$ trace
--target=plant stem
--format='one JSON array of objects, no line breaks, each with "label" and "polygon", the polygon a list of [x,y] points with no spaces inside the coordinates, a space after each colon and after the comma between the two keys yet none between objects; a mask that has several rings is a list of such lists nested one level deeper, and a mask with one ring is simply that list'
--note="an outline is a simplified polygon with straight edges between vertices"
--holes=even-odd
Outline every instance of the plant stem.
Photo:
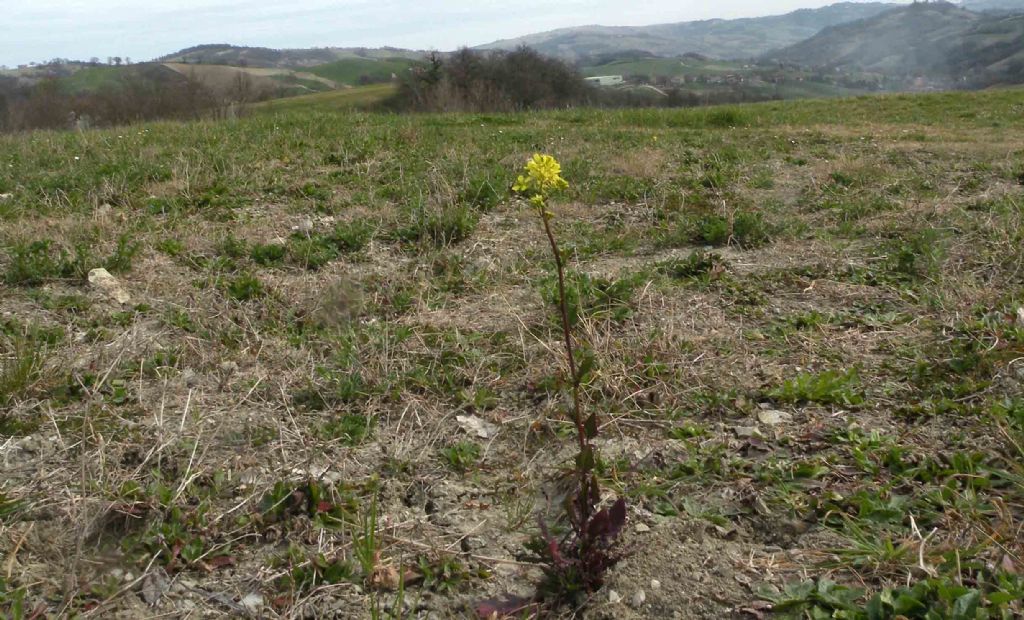
[{"label": "plant stem", "polygon": [[[550,226],[550,218],[542,209],[540,215],[555,259],[557,272],[559,292],[559,306],[563,331],[563,335],[572,386],[573,410],[573,419],[577,432],[577,437],[580,450],[584,451],[588,444],[580,403],[579,389],[580,385],[580,378],[577,371],[566,300],[564,268],[560,252]],[[580,472],[582,476],[585,472]]]}]

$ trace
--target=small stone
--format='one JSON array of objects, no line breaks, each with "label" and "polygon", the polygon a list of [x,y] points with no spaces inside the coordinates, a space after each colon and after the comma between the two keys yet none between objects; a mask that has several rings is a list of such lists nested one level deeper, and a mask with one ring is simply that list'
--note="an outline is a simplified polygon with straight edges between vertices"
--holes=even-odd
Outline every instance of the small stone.
[{"label": "small stone", "polygon": [[8,200],[12,198],[14,194],[8,193],[0,193],[0,202]]},{"label": "small stone", "polygon": [[231,361],[227,361],[220,364],[220,371],[225,375],[231,375],[238,371],[238,363]]},{"label": "small stone", "polygon": [[645,533],[650,531],[650,527],[644,523],[640,522],[635,525],[635,531],[639,533]]},{"label": "small stone", "polygon": [[160,601],[164,595],[171,587],[170,581],[164,569],[160,568],[147,575],[142,583],[141,590],[141,596],[144,602],[150,606],[156,606]]},{"label": "small stone", "polygon": [[106,269],[101,268],[97,268],[90,271],[88,275],[88,281],[91,286],[108,297],[120,304],[126,304],[130,301],[130,297],[121,286],[117,279],[112,276]]},{"label": "small stone", "polygon": [[753,426],[747,427],[738,426],[733,428],[733,431],[738,438],[761,438],[762,434],[758,428]]},{"label": "small stone", "polygon": [[659,580],[655,579],[651,579],[650,586],[652,590],[659,590],[661,587],[661,583]]},{"label": "small stone", "polygon": [[264,605],[264,598],[258,593],[250,593],[241,599],[240,604],[249,612],[254,613],[260,610]]},{"label": "small stone", "polygon": [[183,373],[183,378],[185,383],[188,388],[195,388],[199,383],[199,376],[195,372],[190,369],[186,369]]},{"label": "small stone", "polygon": [[314,226],[312,221],[310,218],[306,218],[293,228],[294,231],[305,233],[309,233],[312,232]]},{"label": "small stone", "polygon": [[760,422],[769,426],[774,426],[792,420],[792,415],[786,412],[777,410],[763,410],[758,412],[757,417]]},{"label": "small stone", "polygon": [[633,608],[638,608],[642,607],[646,600],[646,595],[643,589],[636,591],[633,596],[631,602]]},{"label": "small stone", "polygon": [[617,603],[621,602],[622,598],[617,592],[613,590],[609,590],[608,594],[608,598],[610,603]]}]

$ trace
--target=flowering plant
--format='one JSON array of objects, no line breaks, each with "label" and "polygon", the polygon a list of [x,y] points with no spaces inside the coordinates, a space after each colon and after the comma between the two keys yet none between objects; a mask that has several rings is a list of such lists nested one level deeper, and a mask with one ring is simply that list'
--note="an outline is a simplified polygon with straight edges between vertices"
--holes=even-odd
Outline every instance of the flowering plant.
[{"label": "flowering plant", "polygon": [[[552,230],[553,213],[548,208],[548,198],[556,192],[568,189],[569,184],[562,176],[560,163],[550,155],[535,154],[527,163],[523,174],[518,176],[512,190],[528,199],[539,215],[555,261],[558,279],[558,303],[572,395],[572,409],[570,415],[576,429],[578,451],[573,472],[576,486],[565,501],[565,512],[570,528],[561,540],[552,535],[544,522],[540,523],[541,536],[530,546],[542,564],[545,578],[539,593],[559,601],[565,601],[598,589],[603,584],[604,574],[623,556],[615,549],[626,520],[626,503],[620,498],[609,507],[599,509],[601,494],[595,471],[597,460],[596,450],[592,442],[598,436],[599,426],[596,412],[586,417],[581,406],[580,387],[584,370],[577,364],[567,304],[563,259]],[[483,616],[524,609],[520,600],[480,607]]]}]

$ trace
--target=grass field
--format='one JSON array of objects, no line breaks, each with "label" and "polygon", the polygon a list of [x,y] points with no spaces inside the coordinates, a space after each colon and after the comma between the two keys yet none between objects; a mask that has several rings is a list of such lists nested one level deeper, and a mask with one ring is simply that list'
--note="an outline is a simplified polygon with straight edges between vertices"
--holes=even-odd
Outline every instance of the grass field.
[{"label": "grass field", "polygon": [[370,108],[386,99],[396,91],[396,85],[388,83],[346,88],[315,94],[271,100],[254,105],[251,109],[258,114],[317,113],[347,111]]},{"label": "grass field", "polygon": [[[374,115],[351,111],[352,100],[381,93],[357,89],[268,103],[246,119],[0,137],[0,614],[17,617],[242,617],[465,618],[481,598],[530,592],[539,575],[523,555],[540,516],[554,517],[574,451],[565,405],[550,253],[534,215],[507,190],[526,159],[538,150],[560,158],[570,189],[551,203],[570,269],[571,309],[583,354],[597,368],[583,388],[583,406],[601,417],[599,476],[608,495],[628,498],[627,556],[578,618],[1013,618],[1024,610],[1024,131],[1020,90],[793,102],[685,110],[566,111],[515,115]],[[120,304],[85,278],[95,266],[111,271],[131,300]]]},{"label": "grass field", "polygon": [[404,75],[416,62],[412,60],[401,58],[375,59],[360,58],[350,58],[310,68],[310,72],[338,83],[353,86],[359,85],[361,78],[368,78],[375,82],[383,82],[392,80],[392,75],[399,76]]}]

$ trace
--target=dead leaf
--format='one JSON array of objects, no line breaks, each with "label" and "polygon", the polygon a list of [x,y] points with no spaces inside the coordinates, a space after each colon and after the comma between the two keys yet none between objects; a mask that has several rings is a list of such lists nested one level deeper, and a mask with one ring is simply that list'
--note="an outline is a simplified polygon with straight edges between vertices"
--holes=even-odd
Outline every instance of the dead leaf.
[{"label": "dead leaf", "polygon": [[475,416],[460,416],[456,417],[457,422],[464,431],[479,438],[488,439],[494,436],[500,430],[498,426],[483,419]]}]

